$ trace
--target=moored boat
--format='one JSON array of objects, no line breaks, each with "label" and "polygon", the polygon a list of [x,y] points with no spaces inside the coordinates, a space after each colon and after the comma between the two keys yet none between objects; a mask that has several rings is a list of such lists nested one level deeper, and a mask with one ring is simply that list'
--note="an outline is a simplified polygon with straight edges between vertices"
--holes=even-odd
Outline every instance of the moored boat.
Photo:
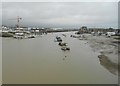
[{"label": "moored boat", "polygon": [[70,48],[68,47],[63,47],[60,49],[65,51],[68,50],[69,52]]}]

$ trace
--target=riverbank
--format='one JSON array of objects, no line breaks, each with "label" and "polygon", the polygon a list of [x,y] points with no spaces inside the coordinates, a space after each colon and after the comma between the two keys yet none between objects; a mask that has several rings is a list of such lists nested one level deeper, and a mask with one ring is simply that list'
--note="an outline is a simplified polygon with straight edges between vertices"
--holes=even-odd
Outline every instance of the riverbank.
[{"label": "riverbank", "polygon": [[119,52],[120,54],[119,48],[118,50],[119,44],[120,42],[119,37],[115,36],[113,36],[109,38],[104,35],[100,36],[94,36],[90,34],[82,34],[84,35],[84,39],[83,40],[85,39],[87,42],[87,44],[89,44],[93,51],[96,52],[100,53],[100,55],[98,55],[99,60],[101,65],[105,67],[108,71],[116,75],[118,75],[118,67],[119,63],[118,60],[119,62],[118,57]]}]

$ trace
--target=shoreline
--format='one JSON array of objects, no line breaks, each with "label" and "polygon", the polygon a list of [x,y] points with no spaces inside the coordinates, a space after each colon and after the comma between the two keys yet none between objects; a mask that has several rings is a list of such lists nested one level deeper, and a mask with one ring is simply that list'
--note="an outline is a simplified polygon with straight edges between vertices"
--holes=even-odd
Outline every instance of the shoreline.
[{"label": "shoreline", "polygon": [[85,39],[86,42],[87,40],[87,44],[90,45],[90,46],[94,52],[97,52],[101,55],[98,55],[99,60],[101,65],[104,67],[110,72],[115,75],[118,75],[118,72],[120,72],[120,69],[118,69],[119,63],[120,63],[118,59],[119,49],[118,51],[119,44],[119,40],[115,39],[117,37],[112,36],[114,37],[108,38],[105,36],[93,36],[90,34],[83,34]]}]

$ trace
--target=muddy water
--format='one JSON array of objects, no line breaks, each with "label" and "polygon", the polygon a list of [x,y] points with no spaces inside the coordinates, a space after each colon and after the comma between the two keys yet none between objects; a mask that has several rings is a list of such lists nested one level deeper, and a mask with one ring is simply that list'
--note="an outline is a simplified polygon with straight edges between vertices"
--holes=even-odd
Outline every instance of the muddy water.
[{"label": "muddy water", "polygon": [[[100,64],[98,57],[98,53],[92,51],[91,47],[87,44],[86,45],[86,41],[80,40],[73,38],[69,36],[73,33],[64,33],[67,34],[67,37],[62,36],[62,33],[56,33],[52,34],[53,33],[45,35],[32,39],[26,39],[20,40],[8,38],[3,38],[2,52],[3,56],[3,83],[12,84],[114,84],[118,83],[118,76],[111,73],[106,69],[102,66]],[[61,36],[64,42],[68,43],[68,47],[69,46],[71,50],[65,52],[60,49],[61,47],[54,40],[56,36]]]},{"label": "muddy water", "polygon": [[0,86],[2,83],[2,38],[0,36]]}]

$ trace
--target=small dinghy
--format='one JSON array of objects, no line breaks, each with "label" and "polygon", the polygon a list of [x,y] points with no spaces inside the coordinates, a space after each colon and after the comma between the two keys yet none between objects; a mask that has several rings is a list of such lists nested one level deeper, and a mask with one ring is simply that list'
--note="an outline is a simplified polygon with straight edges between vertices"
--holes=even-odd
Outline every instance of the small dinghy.
[{"label": "small dinghy", "polygon": [[62,43],[60,41],[58,45],[63,46],[67,46],[67,43]]},{"label": "small dinghy", "polygon": [[63,47],[60,49],[64,51],[68,50],[69,52],[70,48],[68,47]]}]

